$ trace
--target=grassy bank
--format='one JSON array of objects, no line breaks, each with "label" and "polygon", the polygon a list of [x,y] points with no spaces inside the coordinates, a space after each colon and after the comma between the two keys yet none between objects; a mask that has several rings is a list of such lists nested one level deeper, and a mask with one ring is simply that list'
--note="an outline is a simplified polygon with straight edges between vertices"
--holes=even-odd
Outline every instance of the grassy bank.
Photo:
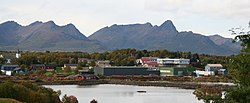
[{"label": "grassy bank", "polygon": [[0,103],[23,103],[25,102],[21,102],[14,99],[8,98],[0,98]]},{"label": "grassy bank", "polygon": [[[175,87],[187,89],[194,89],[202,87],[207,87],[218,88],[227,89],[233,85],[229,85],[215,84],[219,82],[228,83],[232,83],[232,80],[226,77],[201,77],[197,78],[191,77],[178,77],[174,76],[162,77],[158,76],[154,77],[150,76],[120,76],[102,77],[101,79],[97,80],[87,80],[79,81],[64,75],[43,76],[39,75],[36,75],[32,76],[0,76],[1,81],[0,82],[7,81],[11,81],[17,83],[27,82],[35,83],[41,85],[88,85],[109,84],[114,84],[131,85],[152,86],[171,87]],[[206,83],[208,82],[214,82],[212,83]]]}]

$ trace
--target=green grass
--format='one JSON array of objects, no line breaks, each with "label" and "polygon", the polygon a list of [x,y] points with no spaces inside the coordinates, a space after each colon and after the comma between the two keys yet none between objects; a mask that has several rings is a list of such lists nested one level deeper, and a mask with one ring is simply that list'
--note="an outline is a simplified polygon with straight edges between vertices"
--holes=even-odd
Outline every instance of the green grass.
[{"label": "green grass", "polygon": [[56,68],[55,73],[58,74],[69,75],[74,74],[78,74],[73,71],[68,72],[64,72],[61,68]]},{"label": "green grass", "polygon": [[55,73],[62,73],[63,72],[61,67],[57,67],[55,71]]},{"label": "green grass", "polygon": [[59,73],[65,75],[78,74],[73,71],[70,72],[65,72]]},{"label": "green grass", "polygon": [[46,72],[45,75],[48,76],[52,76],[54,74],[51,72]]}]

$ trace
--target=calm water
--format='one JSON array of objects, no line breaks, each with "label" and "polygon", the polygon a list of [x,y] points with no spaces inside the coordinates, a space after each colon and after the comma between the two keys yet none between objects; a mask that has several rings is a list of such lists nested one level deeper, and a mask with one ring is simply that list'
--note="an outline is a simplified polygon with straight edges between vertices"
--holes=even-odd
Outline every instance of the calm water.
[{"label": "calm water", "polygon": [[[61,90],[62,94],[73,95],[77,97],[79,102],[82,103],[89,103],[92,99],[96,99],[99,103],[202,103],[202,101],[198,101],[195,96],[195,95],[192,94],[194,90],[179,89],[171,87],[162,87],[142,86],[121,85],[107,84],[103,84],[99,85],[86,86],[70,85],[45,85],[45,87],[49,87],[55,90]],[[136,91],[140,91],[142,90],[147,92],[145,93],[139,93]]]}]

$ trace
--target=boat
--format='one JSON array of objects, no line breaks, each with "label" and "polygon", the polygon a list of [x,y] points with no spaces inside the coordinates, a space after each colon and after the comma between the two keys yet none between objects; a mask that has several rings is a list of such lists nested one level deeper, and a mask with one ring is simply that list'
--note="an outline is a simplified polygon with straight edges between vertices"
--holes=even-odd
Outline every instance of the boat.
[{"label": "boat", "polygon": [[141,91],[136,91],[139,93],[146,93],[146,91],[140,90]]}]

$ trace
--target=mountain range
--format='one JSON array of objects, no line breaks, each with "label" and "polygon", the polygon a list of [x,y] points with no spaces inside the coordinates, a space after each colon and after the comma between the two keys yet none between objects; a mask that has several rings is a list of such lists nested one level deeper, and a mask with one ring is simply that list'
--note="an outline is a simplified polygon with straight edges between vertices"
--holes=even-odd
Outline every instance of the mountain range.
[{"label": "mountain range", "polygon": [[149,50],[166,49],[170,51],[182,51],[196,53],[201,53],[213,55],[227,55],[236,54],[240,52],[240,43],[232,43],[232,38],[225,38],[218,35],[206,36],[188,31],[181,32],[177,31],[172,21],[168,20],[159,26],[155,25],[154,27],[151,23],[140,24],[120,25],[115,24],[109,27],[105,27],[97,31],[88,37],[79,32],[79,31],[73,24],[69,24],[62,26],[58,26],[52,21],[45,22],[41,22],[37,21],[26,26],[22,26],[17,23],[13,21],[10,21],[0,24],[0,50],[14,50],[18,49],[23,50],[46,51],[44,50],[57,51],[75,51],[94,52],[98,52],[118,49],[127,48],[133,48],[143,50]]},{"label": "mountain range", "polygon": [[59,26],[57,25],[52,21],[45,22],[45,23],[37,21],[27,26],[22,26],[17,23],[13,21],[10,21],[0,24],[0,49],[3,50],[18,50],[16,49],[24,50],[43,51],[47,50],[54,51],[81,51],[88,52],[103,51],[107,50],[99,43],[97,42],[89,39],[81,33],[79,31],[73,24],[68,24],[64,26]]},{"label": "mountain range", "polygon": [[178,32],[175,27],[172,21],[168,20],[159,26],[155,25],[155,26],[149,23],[142,24],[122,25],[111,25],[113,26],[103,28],[99,30],[90,36],[89,35],[89,39],[94,40],[100,41],[102,44],[112,50],[115,49],[128,48],[145,49],[149,50],[166,49],[172,51],[182,51],[196,53],[201,53],[213,55],[228,55],[235,54],[239,53],[240,49],[241,48],[239,43],[235,43],[235,44],[232,43],[232,39],[228,38],[225,38],[218,35],[208,36],[206,36],[199,34],[194,33],[190,31],[189,32],[183,31],[185,32]]}]

